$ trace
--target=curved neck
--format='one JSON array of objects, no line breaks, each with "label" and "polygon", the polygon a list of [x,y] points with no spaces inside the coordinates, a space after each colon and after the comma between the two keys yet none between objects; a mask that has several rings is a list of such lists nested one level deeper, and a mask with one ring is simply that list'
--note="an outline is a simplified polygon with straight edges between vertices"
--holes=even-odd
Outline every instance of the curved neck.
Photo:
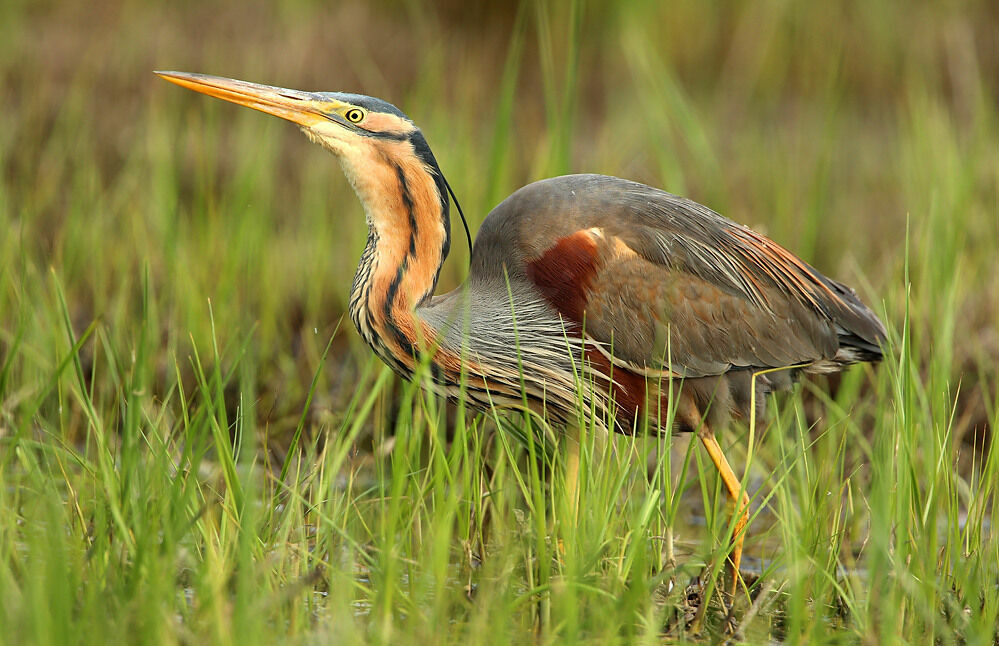
[{"label": "curved neck", "polygon": [[[410,372],[400,361],[400,357],[413,357],[420,338],[424,333],[414,315],[416,309],[432,297],[440,271],[449,249],[448,204],[442,177],[433,156],[421,155],[411,136],[405,140],[380,140],[355,155],[340,157],[343,169],[363,205],[369,227],[368,241],[355,276],[350,302],[350,315],[361,335],[389,365],[400,372]],[[394,345],[394,351],[385,345]]]}]

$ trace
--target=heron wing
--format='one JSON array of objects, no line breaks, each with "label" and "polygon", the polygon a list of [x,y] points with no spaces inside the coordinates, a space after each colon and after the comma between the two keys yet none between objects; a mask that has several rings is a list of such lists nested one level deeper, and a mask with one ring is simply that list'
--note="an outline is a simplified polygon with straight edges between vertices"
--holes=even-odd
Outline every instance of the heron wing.
[{"label": "heron wing", "polygon": [[879,358],[884,326],[848,287],[826,277],[773,241],[692,201],[647,186],[612,177],[587,175],[557,178],[529,185],[498,207],[496,222],[483,225],[488,239],[491,230],[515,226],[524,274],[566,321],[609,348],[614,357],[638,367],[665,367],[687,377],[717,375],[738,367],[780,367],[803,364],[830,368],[859,359]]}]

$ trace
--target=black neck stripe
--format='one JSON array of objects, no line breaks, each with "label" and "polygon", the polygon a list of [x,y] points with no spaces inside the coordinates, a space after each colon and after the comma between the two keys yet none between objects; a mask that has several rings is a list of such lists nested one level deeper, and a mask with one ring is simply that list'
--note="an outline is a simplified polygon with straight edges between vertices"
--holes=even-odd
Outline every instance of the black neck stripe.
[{"label": "black neck stripe", "polygon": [[442,223],[446,235],[442,249],[442,262],[448,256],[450,247],[450,206],[445,179],[436,159],[422,134],[418,129],[409,134],[408,139],[413,148],[414,154],[430,169],[439,195]]},{"label": "black neck stripe", "polygon": [[410,258],[414,256],[416,251],[416,237],[418,233],[418,225],[413,201],[404,172],[399,165],[394,164],[399,184],[399,188],[404,206],[407,212],[410,229],[409,248],[394,277],[387,290],[383,310],[384,317],[398,344],[406,354],[414,355],[414,349],[410,341],[393,322],[393,312],[395,301],[398,295],[399,289],[408,269]]}]

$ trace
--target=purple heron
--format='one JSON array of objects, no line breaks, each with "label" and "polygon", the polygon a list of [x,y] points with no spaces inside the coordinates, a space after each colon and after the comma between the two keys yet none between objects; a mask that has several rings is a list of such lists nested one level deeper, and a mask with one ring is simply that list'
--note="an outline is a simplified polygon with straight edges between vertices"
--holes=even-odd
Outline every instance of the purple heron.
[{"label": "purple heron", "polygon": [[349,313],[361,336],[396,373],[411,378],[423,356],[428,358],[437,390],[480,408],[523,406],[524,401],[557,423],[572,424],[581,406],[611,420],[615,430],[626,434],[672,422],[672,432],[695,432],[721,476],[728,495],[736,506],[730,561],[733,590],[738,578],[749,499],[713,434],[731,418],[763,414],[766,393],[788,386],[798,373],[831,373],[855,362],[881,360],[885,327],[852,289],[823,275],[773,241],[694,202],[639,183],[602,175],[571,175],[535,182],[516,191],[487,215],[474,242],[466,284],[451,292],[435,296],[436,283],[450,246],[450,188],[421,131],[405,114],[384,100],[356,94],[298,91],[206,75],[163,71],[159,76],[180,86],[287,119],[337,157],[364,210],[370,232],[350,292]]}]

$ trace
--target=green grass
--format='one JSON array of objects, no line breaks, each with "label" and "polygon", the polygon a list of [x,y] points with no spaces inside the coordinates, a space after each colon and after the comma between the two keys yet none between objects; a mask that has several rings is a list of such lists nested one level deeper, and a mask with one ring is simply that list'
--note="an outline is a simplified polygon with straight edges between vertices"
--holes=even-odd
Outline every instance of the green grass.
[{"label": "green grass", "polygon": [[[153,77],[152,69],[201,71],[306,89],[352,90],[385,97],[421,124],[475,228],[493,204],[527,181],[564,172],[600,172],[634,178],[686,195],[768,234],[824,271],[856,287],[889,324],[891,354],[879,368],[856,368],[834,383],[811,382],[777,401],[766,427],[729,429],[720,440],[754,498],[746,568],[761,575],[741,596],[732,616],[746,642],[994,643],[999,627],[999,543],[993,529],[999,485],[999,312],[995,252],[999,236],[999,57],[992,42],[999,25],[988,4],[820,3],[527,4],[520,10],[406,3],[221,3],[204,8],[112,1],[82,5],[12,1],[0,5],[0,553],[0,643],[544,643],[651,643],[722,639],[719,604],[727,513],[710,461],[688,438],[609,438],[584,433],[580,518],[572,519],[558,432],[540,420],[469,413],[398,382],[359,341],[342,314],[365,231],[360,208],[332,158],[278,120],[179,90]],[[468,261],[455,225],[455,251],[440,282],[444,291],[460,283]],[[685,628],[698,606],[690,591],[710,597],[701,636]]]}]

